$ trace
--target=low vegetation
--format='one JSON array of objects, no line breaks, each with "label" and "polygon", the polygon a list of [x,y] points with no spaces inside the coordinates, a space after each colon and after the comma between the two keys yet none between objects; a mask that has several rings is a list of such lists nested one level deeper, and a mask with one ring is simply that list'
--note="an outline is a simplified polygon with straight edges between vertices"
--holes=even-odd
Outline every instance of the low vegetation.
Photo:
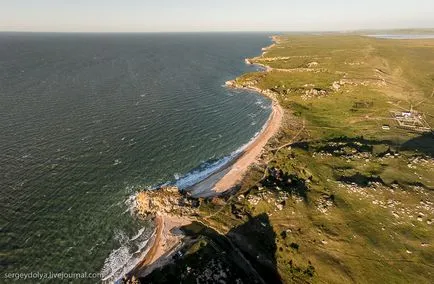
[{"label": "low vegetation", "polygon": [[384,40],[354,35],[280,36],[276,45],[251,62],[269,66],[268,71],[246,74],[236,80],[237,85],[250,86],[271,91],[286,111],[285,122],[279,135],[269,145],[262,158],[263,164],[254,166],[234,194],[203,201],[200,206],[201,224],[210,228],[193,229],[185,228],[192,238],[193,245],[185,247],[185,256],[142,280],[151,283],[159,277],[185,282],[202,279],[202,283],[221,280],[227,283],[430,283],[434,276],[434,135],[430,132],[417,132],[398,127],[390,113],[394,111],[416,112],[430,125],[434,125],[434,40]]}]

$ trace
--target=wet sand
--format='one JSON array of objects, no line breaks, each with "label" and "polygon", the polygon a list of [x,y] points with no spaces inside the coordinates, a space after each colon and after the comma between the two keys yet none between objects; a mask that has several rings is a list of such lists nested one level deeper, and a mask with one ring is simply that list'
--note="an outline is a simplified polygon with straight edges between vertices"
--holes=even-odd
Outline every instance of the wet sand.
[{"label": "wet sand", "polygon": [[[195,185],[189,189],[195,197],[208,197],[220,194],[231,189],[239,184],[252,164],[257,162],[265,146],[272,137],[279,131],[283,117],[283,110],[277,102],[273,101],[272,106],[272,112],[262,132],[246,148],[231,164],[210,176],[201,182]],[[180,227],[190,224],[192,221],[190,218],[158,213],[155,218],[156,230],[153,238],[150,243],[148,252],[145,257],[129,274],[138,277],[144,277],[155,269],[163,266],[172,260],[172,256],[182,244],[182,234],[178,231]]]},{"label": "wet sand", "polygon": [[[240,184],[251,165],[257,162],[264,148],[270,139],[279,131],[283,119],[284,111],[276,100],[272,98],[272,111],[268,120],[260,134],[230,163],[226,166],[197,184],[185,189],[195,197],[211,197],[228,191]],[[156,232],[146,256],[129,274],[140,277],[144,277],[153,270],[166,264],[172,260],[171,256],[182,244],[181,232],[175,232],[182,226],[190,224],[192,220],[186,217],[172,216],[165,214],[157,214],[155,219],[156,227]],[[245,88],[251,91],[257,91],[263,94],[263,92],[256,88]]]},{"label": "wet sand", "polygon": [[209,197],[220,194],[232,189],[240,183],[251,165],[258,161],[259,158],[263,149],[270,139],[279,131],[283,117],[283,111],[280,105],[276,101],[272,101],[272,112],[262,132],[258,135],[254,141],[250,143],[242,153],[230,164],[226,167],[208,177],[204,180],[186,190],[196,197]]},{"label": "wet sand", "polygon": [[181,227],[190,224],[191,222],[190,218],[175,216],[171,216],[163,214],[157,214],[155,218],[156,231],[149,247],[149,250],[143,260],[128,274],[141,277],[145,276],[156,268],[164,265],[169,262],[171,258],[169,257],[182,243],[182,233],[177,231]]}]

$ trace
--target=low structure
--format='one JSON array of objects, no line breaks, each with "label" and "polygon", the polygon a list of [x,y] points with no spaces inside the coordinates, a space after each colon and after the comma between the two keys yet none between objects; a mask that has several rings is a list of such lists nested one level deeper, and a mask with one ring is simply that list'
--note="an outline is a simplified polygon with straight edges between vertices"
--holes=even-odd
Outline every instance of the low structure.
[{"label": "low structure", "polygon": [[391,112],[392,117],[394,118],[397,123],[399,127],[419,132],[431,132],[432,130],[430,126],[419,112],[412,110],[408,111],[404,111],[400,112],[395,111]]}]

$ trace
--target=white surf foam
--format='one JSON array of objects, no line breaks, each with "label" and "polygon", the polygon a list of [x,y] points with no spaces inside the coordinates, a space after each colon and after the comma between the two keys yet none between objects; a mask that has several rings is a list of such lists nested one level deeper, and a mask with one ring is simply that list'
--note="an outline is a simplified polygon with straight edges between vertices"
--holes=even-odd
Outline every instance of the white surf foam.
[{"label": "white surf foam", "polygon": [[146,228],[141,228],[143,229],[140,229],[136,235],[131,238],[131,241],[135,241],[136,240],[144,233],[145,229]]},{"label": "white surf foam", "polygon": [[268,120],[259,132],[256,132],[254,136],[250,140],[249,142],[243,145],[229,155],[222,158],[214,162],[207,162],[203,164],[196,170],[191,171],[184,176],[178,178],[174,184],[181,190],[187,188],[196,184],[202,181],[223,168],[229,163],[238,157],[250,144],[254,142],[258,135],[265,129],[268,124]]},{"label": "white surf foam", "polygon": [[197,170],[188,173],[184,176],[180,178],[175,182],[175,186],[176,186],[180,189],[184,189],[197,183],[206,178],[223,167],[229,162],[233,159],[236,154],[234,153],[214,162],[210,163],[209,162],[205,163]]},{"label": "white surf foam", "polygon": [[[130,238],[122,231],[115,231],[116,239],[120,242],[121,246],[117,249],[112,251],[109,256],[105,261],[103,268],[101,271],[103,281],[116,281],[132,270],[146,255],[148,251],[146,247],[152,236],[146,236],[146,229],[142,228],[134,235]],[[251,143],[253,143],[260,133],[262,133],[270,121],[267,121],[260,131],[256,132],[249,142],[243,145],[229,155],[212,162],[205,162],[196,170],[194,170],[181,177],[179,173],[174,174],[175,181],[150,187],[146,190],[153,190],[173,183],[177,188],[184,189],[200,182],[221,169],[238,157]],[[134,215],[136,204],[136,194],[132,194],[125,202],[130,213]]]},{"label": "white surf foam", "polygon": [[130,238],[122,231],[115,231],[115,238],[120,242],[121,246],[117,249],[113,250],[107,258],[101,271],[102,279],[105,282],[114,282],[122,277],[133,269],[146,255],[147,251],[143,250],[149,241],[150,237],[148,237],[144,228],[138,231],[134,236]]}]

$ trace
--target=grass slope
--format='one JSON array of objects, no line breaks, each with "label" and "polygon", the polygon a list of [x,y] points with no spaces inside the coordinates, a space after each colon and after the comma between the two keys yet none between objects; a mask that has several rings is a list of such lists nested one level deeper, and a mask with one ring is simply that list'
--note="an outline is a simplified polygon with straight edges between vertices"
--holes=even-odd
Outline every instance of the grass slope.
[{"label": "grass slope", "polygon": [[[305,35],[279,37],[276,45],[251,61],[273,68],[267,72],[245,74],[236,80],[237,84],[273,91],[286,111],[286,119],[281,133],[272,141],[263,157],[263,166],[253,166],[235,195],[202,202],[201,208],[203,223],[219,231],[222,237],[232,242],[259,273],[272,265],[284,283],[431,283],[434,276],[434,135],[413,132],[399,128],[391,118],[390,111],[408,109],[412,106],[423,114],[429,124],[434,125],[434,40],[385,40],[352,35],[327,35],[319,36]],[[273,233],[251,232],[249,222],[265,215],[267,222],[259,222],[258,228],[271,228]],[[178,273],[187,276],[195,270],[180,260],[175,263]],[[224,279],[230,282],[249,282],[248,271],[245,267],[242,274]],[[206,252],[200,267],[207,267],[211,246]],[[261,244],[272,243],[265,252]],[[203,236],[198,238],[202,243],[209,240]],[[194,250],[197,258],[201,259],[200,251]],[[387,124],[390,130],[382,129]]]}]

